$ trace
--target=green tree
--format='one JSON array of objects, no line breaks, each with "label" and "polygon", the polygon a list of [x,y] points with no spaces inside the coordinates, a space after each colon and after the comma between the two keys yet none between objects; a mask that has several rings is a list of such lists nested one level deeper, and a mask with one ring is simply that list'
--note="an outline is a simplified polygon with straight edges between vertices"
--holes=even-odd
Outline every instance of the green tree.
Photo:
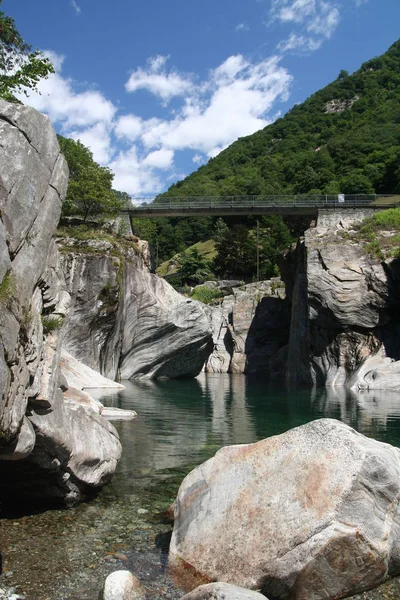
[{"label": "green tree", "polygon": [[235,225],[233,228],[228,230],[216,244],[216,248],[218,253],[214,260],[214,267],[217,274],[229,277],[242,278],[247,280],[251,279],[256,269],[257,246],[255,241],[249,234],[249,230],[243,225]]},{"label": "green tree", "polygon": [[179,273],[182,282],[186,282],[193,281],[199,284],[209,279],[211,275],[210,264],[199,252],[196,247],[187,252],[182,254],[179,258],[179,262],[180,266]]},{"label": "green tree", "polygon": [[25,42],[16,27],[14,20],[0,11],[0,96],[6,100],[11,101],[16,101],[15,94],[24,93],[27,95],[29,90],[36,90],[40,80],[47,77],[50,73],[54,73],[54,69],[49,59],[44,56],[39,50],[32,50],[31,46]]},{"label": "green tree", "polygon": [[63,216],[82,216],[85,222],[91,217],[95,217],[100,220],[115,217],[126,204],[126,198],[119,195],[112,189],[113,173],[107,168],[101,166],[93,160],[92,152],[79,141],[58,136],[61,149],[67,161],[70,172],[69,182],[66,200],[63,205]]}]

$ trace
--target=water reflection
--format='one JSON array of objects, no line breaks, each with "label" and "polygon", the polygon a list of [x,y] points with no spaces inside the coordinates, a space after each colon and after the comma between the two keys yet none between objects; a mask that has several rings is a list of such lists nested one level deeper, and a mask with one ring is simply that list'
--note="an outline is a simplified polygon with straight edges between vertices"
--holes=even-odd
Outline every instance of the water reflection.
[{"label": "water reflection", "polygon": [[337,418],[364,434],[400,446],[400,393],[391,391],[368,391],[356,392],[342,388],[323,390],[313,390],[311,394],[311,403],[318,412],[328,417]]},{"label": "water reflection", "polygon": [[173,473],[183,476],[193,467],[209,458],[223,445],[248,443],[281,433],[291,428],[325,416],[339,419],[366,435],[400,446],[400,394],[393,392],[369,392],[357,393],[343,389],[298,390],[272,389],[267,386],[264,380],[240,375],[216,374],[202,374],[199,378],[192,380],[125,382],[126,390],[101,397],[104,404],[137,411],[139,417],[136,421],[116,423],[123,447],[123,456],[112,486],[116,487],[119,495],[130,494],[139,486],[143,487],[161,484]]}]

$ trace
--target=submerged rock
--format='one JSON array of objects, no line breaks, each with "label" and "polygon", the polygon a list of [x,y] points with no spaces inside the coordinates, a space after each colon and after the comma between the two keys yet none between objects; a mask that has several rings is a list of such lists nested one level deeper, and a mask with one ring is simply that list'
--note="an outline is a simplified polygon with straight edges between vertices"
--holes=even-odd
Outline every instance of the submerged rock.
[{"label": "submerged rock", "polygon": [[218,582],[200,586],[188,594],[181,598],[181,600],[265,600],[266,597],[260,593],[222,582]]},{"label": "submerged rock", "polygon": [[193,581],[221,580],[251,589],[258,589],[274,598],[314,600],[342,598],[376,586],[388,577],[400,573],[400,453],[398,449],[365,437],[337,420],[322,419],[254,444],[225,447],[211,459],[190,473],[181,484],[175,506],[175,521],[170,550],[170,565],[178,579],[193,572]]},{"label": "submerged rock", "polygon": [[144,591],[138,579],[128,571],[124,570],[112,572],[108,577],[105,582],[102,598],[102,600],[145,600],[146,596]]}]

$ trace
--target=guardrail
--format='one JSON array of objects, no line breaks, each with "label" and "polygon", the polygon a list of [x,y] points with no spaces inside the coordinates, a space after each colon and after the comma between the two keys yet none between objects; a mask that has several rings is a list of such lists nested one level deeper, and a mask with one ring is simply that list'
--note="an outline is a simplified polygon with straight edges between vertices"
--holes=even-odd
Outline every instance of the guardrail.
[{"label": "guardrail", "polygon": [[127,208],[120,212],[135,216],[135,213],[153,213],[169,211],[186,212],[201,210],[210,210],[214,212],[220,209],[243,209],[243,213],[247,209],[251,212],[258,208],[262,209],[317,208],[360,208],[364,207],[377,208],[388,208],[400,206],[400,195],[391,194],[381,195],[373,194],[369,195],[359,194],[357,195],[284,195],[250,196],[210,197],[205,196],[185,197],[172,197],[156,198],[150,202],[146,199],[131,199],[136,203],[131,208]]}]

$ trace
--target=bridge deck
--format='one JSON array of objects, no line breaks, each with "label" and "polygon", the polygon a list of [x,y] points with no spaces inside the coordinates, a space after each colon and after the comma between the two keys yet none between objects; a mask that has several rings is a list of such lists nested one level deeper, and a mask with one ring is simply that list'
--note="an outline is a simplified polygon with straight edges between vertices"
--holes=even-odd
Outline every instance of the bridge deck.
[{"label": "bridge deck", "polygon": [[237,215],[265,215],[274,214],[283,215],[316,216],[320,210],[334,210],[367,209],[380,210],[400,206],[400,196],[358,195],[360,196],[345,196],[340,199],[336,196],[319,196],[253,197],[215,198],[161,198],[151,203],[124,209],[121,214],[127,214],[131,217],[174,217],[216,215],[224,216]]}]

